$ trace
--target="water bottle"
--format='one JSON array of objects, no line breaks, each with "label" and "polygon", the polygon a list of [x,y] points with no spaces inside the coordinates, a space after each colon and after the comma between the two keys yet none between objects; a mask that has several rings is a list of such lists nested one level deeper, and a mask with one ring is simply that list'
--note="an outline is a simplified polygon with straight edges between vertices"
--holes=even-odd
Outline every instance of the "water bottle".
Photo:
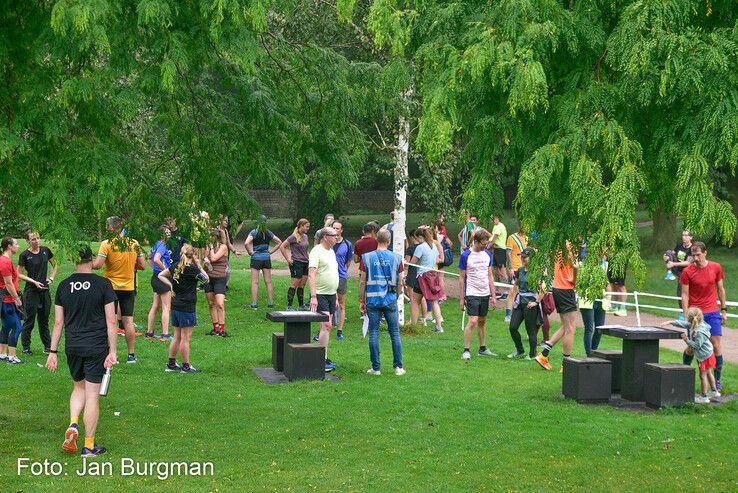
[{"label": "water bottle", "polygon": [[106,396],[108,393],[109,386],[111,378],[111,368],[107,368],[103,377],[100,385],[99,394],[101,396]]}]

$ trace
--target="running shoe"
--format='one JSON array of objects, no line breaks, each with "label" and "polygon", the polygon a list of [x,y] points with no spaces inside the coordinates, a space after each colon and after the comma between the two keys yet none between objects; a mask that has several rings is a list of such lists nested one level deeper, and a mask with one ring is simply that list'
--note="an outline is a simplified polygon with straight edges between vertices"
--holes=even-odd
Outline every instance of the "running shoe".
[{"label": "running shoe", "polygon": [[3,354],[1,355],[0,356],[0,361],[6,361],[8,360],[8,356],[7,354]]},{"label": "running shoe", "polygon": [[705,404],[710,403],[710,398],[706,395],[697,395],[699,396],[695,396],[694,402],[697,404]]},{"label": "running shoe", "polygon": [[292,305],[288,305],[290,306],[287,306],[286,311],[296,311],[296,310]]},{"label": "running shoe", "polygon": [[396,367],[394,370],[396,376],[401,376],[406,374],[406,370],[404,368],[400,367]]},{"label": "running shoe", "polygon": [[336,338],[336,340],[340,341],[344,339],[344,335],[341,333],[337,333]]},{"label": "running shoe", "polygon": [[186,364],[182,366],[181,372],[184,373],[200,373],[203,371],[188,364]]},{"label": "running shoe", "polygon": [[224,338],[230,337],[229,333],[227,331],[223,330],[222,330],[218,332],[217,335]]},{"label": "running shoe", "polygon": [[16,356],[9,356],[6,363],[15,365],[16,364],[22,364],[23,362]]},{"label": "running shoe", "polygon": [[620,317],[625,317],[627,316],[627,312],[625,308],[620,308],[614,312],[614,315]]},{"label": "running shoe", "polygon": [[128,364],[133,364],[137,363],[137,359],[135,355],[136,354],[129,354],[126,362]]},{"label": "running shoe", "polygon": [[213,329],[211,331],[206,334],[206,335],[211,336],[215,336],[219,335],[219,332],[217,330]]},{"label": "running shoe", "polygon": [[96,457],[102,455],[106,453],[106,448],[100,447],[95,444],[93,448],[89,448],[85,447],[82,449],[81,456],[85,458]]},{"label": "running shoe", "polygon": [[74,454],[77,453],[77,446],[76,441],[79,435],[78,425],[74,423],[70,424],[65,433],[65,437],[64,441],[62,445],[62,450],[65,452]]},{"label": "running shoe", "polygon": [[273,309],[274,307],[274,306],[273,302],[271,302],[267,304],[267,308],[269,309]]},{"label": "running shoe", "polygon": [[462,354],[461,359],[466,361],[471,360],[471,355],[469,351],[464,351]]},{"label": "running shoe", "polygon": [[325,372],[330,372],[336,369],[336,365],[329,359],[327,359],[325,363]]},{"label": "running shoe", "polygon": [[708,398],[712,399],[721,397],[721,393],[720,392],[716,390],[717,391],[709,391],[707,394]]},{"label": "running shoe", "polygon": [[182,368],[178,365],[175,362],[172,366],[172,364],[167,364],[164,371],[167,372],[181,372]]},{"label": "running shoe", "polygon": [[526,353],[524,352],[520,352],[519,354],[516,350],[516,352],[513,352],[506,356],[510,359],[518,358],[522,358],[524,357]]},{"label": "running shoe", "polygon": [[511,317],[510,315],[506,315],[504,318],[504,322],[507,323],[509,323],[511,321]]},{"label": "running shoe", "polygon": [[539,353],[535,358],[535,360],[540,366],[546,370],[552,370],[552,366],[549,362],[548,358],[541,353]]},{"label": "running shoe", "polygon": [[125,336],[125,330],[120,328],[117,329],[117,334],[121,336]]},{"label": "running shoe", "polygon": [[381,371],[379,370],[375,370],[372,368],[371,368],[367,370],[367,374],[369,375],[373,375],[377,376],[381,375]]},{"label": "running shoe", "polygon": [[497,356],[497,354],[493,352],[492,352],[487,348],[483,349],[485,350],[479,350],[478,353],[479,356],[493,356],[493,357]]},{"label": "running shoe", "polygon": [[249,305],[251,309],[256,310],[258,307],[259,306],[255,303],[252,303]]},{"label": "running shoe", "polygon": [[23,348],[22,353],[26,355],[31,356],[33,355],[33,352],[29,349],[24,349]]},{"label": "running shoe", "polygon": [[162,334],[158,339],[159,341],[166,342],[170,342],[173,338],[171,334]]},{"label": "running shoe", "polygon": [[441,327],[435,327],[431,330],[435,333],[443,333],[444,331],[445,330]]},{"label": "running shoe", "polygon": [[154,334],[153,330],[152,332],[146,332],[144,336],[146,340],[147,339],[149,340],[153,339],[155,339],[158,337]]},{"label": "running shoe", "polygon": [[663,280],[672,281],[676,280],[676,276],[673,274],[671,270],[668,270],[665,275]]}]

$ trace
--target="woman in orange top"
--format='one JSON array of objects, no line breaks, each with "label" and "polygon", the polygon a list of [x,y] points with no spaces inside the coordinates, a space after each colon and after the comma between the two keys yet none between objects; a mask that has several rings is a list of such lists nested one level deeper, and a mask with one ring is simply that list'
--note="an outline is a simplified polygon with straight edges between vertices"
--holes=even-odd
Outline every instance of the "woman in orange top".
[{"label": "woman in orange top", "polygon": [[557,311],[561,319],[561,326],[548,341],[544,341],[543,351],[536,356],[536,361],[546,370],[553,369],[548,359],[549,352],[558,341],[563,337],[563,357],[570,357],[576,326],[576,320],[578,308],[575,290],[576,277],[578,266],[575,261],[572,252],[572,245],[567,240],[566,244],[567,256],[565,262],[561,251],[557,255],[554,267],[553,296]]}]

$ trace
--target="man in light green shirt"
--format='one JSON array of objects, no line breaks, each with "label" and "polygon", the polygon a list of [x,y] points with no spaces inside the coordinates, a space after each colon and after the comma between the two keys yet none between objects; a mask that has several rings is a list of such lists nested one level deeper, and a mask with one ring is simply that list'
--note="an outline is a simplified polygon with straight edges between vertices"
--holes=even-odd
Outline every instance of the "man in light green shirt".
[{"label": "man in light green shirt", "polygon": [[321,322],[318,340],[320,345],[325,348],[326,356],[325,371],[333,371],[336,366],[327,356],[332,321],[336,308],[337,298],[336,294],[339,282],[338,265],[333,247],[338,236],[336,230],[331,227],[326,227],[316,232],[316,238],[319,242],[311,251],[309,255],[308,272],[308,281],[311,295],[310,302],[310,311],[320,311],[329,315],[329,321]]},{"label": "man in light green shirt", "polygon": [[[507,231],[505,226],[501,221],[499,215],[494,215],[493,218],[492,236],[489,243],[492,245],[494,273],[495,279],[504,282],[508,282],[507,273]],[[497,297],[504,300],[508,294],[502,293]]]}]

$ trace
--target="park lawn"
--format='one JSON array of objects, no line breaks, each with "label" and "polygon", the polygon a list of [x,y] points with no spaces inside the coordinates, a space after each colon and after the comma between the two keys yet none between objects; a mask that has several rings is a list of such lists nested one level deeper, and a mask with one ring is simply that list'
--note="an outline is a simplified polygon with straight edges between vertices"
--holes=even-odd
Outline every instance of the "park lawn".
[{"label": "park lawn", "polygon": [[[116,366],[108,397],[102,398],[98,441],[110,451],[102,459],[114,462],[114,476],[79,478],[74,475],[82,460],[59,451],[67,421],[70,381],[64,357],[55,375],[38,366],[46,361],[34,332],[34,355],[18,366],[2,365],[4,398],[0,402],[0,416],[7,432],[0,434],[0,482],[7,491],[43,491],[76,488],[94,491],[139,488],[156,491],[500,491],[539,491],[543,489],[582,491],[641,490],[683,490],[687,484],[709,484],[713,490],[734,490],[738,481],[738,451],[733,443],[738,430],[737,401],[718,407],[693,405],[650,413],[630,412],[602,406],[587,406],[560,399],[561,379],[559,372],[546,372],[530,361],[474,357],[470,363],[461,361],[460,312],[452,301],[444,305],[445,333],[403,336],[403,361],[408,374],[397,378],[392,372],[389,338],[382,332],[382,376],[368,377],[365,372],[369,365],[367,341],[361,339],[356,280],[349,281],[347,338],[341,342],[331,340],[329,356],[337,363],[339,382],[303,382],[269,387],[253,374],[252,368],[271,366],[271,332],[281,328],[265,320],[265,293],[262,285],[259,311],[246,309],[249,280],[245,259],[235,261],[227,304],[227,339],[204,336],[211,326],[203,297],[198,304],[199,325],[192,341],[192,363],[206,371],[197,375],[163,373],[167,344],[137,338],[138,364]],[[210,477],[120,477],[118,467],[121,456],[143,461],[213,461],[216,475]],[[17,457],[66,462],[67,477],[16,476]],[[502,356],[514,349],[499,310],[490,317],[488,345]],[[140,275],[135,321],[144,326],[151,298],[150,269]],[[278,308],[282,307],[289,278],[275,275]],[[735,390],[736,365],[726,365],[727,388]],[[678,353],[662,350],[662,361],[679,361]],[[556,369],[562,354],[557,346],[551,356]],[[68,276],[72,266],[65,262],[57,278]],[[603,347],[618,347],[619,341],[604,337]],[[584,354],[579,331],[574,354]],[[123,337],[119,337],[119,358],[125,355]]]}]

